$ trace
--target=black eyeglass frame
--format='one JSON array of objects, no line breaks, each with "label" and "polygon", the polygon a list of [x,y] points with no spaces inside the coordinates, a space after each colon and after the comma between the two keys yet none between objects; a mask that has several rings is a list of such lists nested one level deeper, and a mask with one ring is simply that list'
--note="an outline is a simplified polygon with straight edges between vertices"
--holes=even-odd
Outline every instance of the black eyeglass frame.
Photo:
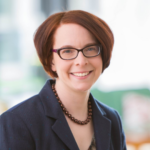
[{"label": "black eyeglass frame", "polygon": [[[71,60],[77,58],[78,55],[80,51],[81,51],[84,56],[88,58],[94,57],[98,56],[101,52],[102,48],[102,45],[100,44],[96,45],[89,45],[81,49],[71,48],[68,49],[73,49],[78,51],[77,55],[76,56],[76,57],[69,59],[65,59],[61,57],[60,52],[61,50],[66,49],[68,48],[66,48],[52,49],[52,52],[56,52],[59,56],[61,59],[66,60]],[[98,46],[99,48],[99,53],[97,55],[93,56],[85,56],[83,52],[84,49],[88,47],[90,47],[91,46]]]}]

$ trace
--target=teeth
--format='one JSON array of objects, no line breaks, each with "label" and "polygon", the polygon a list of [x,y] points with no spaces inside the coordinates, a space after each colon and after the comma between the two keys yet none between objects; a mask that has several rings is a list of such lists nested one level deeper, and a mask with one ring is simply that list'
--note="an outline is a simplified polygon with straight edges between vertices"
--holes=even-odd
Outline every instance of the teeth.
[{"label": "teeth", "polygon": [[78,76],[80,77],[85,76],[89,74],[89,72],[85,72],[87,73],[73,73],[73,75]]}]

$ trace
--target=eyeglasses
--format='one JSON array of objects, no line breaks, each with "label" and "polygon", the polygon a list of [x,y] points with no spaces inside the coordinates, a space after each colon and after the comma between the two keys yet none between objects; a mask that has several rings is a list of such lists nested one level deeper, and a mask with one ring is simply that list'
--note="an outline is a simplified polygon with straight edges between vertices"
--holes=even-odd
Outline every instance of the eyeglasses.
[{"label": "eyeglasses", "polygon": [[66,60],[70,60],[74,59],[79,55],[77,54],[81,51],[85,57],[89,58],[92,57],[98,56],[100,53],[102,48],[101,45],[92,45],[90,46],[85,47],[82,49],[71,48],[67,48],[53,49],[52,51],[57,53],[60,57],[61,59]]}]

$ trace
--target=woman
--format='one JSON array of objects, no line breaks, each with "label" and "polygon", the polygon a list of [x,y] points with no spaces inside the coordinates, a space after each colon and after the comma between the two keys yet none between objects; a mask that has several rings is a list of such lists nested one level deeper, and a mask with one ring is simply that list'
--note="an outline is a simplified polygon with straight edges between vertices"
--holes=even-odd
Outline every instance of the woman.
[{"label": "woman", "polygon": [[0,150],[65,150],[69,149],[74,150],[121,150],[126,150],[125,138],[119,115],[115,110],[99,102],[89,93],[92,86],[97,80],[101,74],[109,65],[114,41],[112,32],[106,23],[99,18],[87,12],[79,10],[62,12],[52,15],[40,26],[36,32],[34,39],[35,46],[40,60],[45,70],[53,80],[48,80],[40,93],[19,104],[2,114],[0,118]]}]

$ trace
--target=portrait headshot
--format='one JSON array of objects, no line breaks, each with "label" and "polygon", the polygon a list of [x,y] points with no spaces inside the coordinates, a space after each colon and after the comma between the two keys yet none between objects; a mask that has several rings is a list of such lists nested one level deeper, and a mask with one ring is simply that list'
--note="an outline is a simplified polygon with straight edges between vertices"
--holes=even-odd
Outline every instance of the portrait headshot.
[{"label": "portrait headshot", "polygon": [[109,66],[112,54],[114,42],[114,36],[110,28],[106,22],[95,15],[83,10],[73,10],[69,11],[65,11],[52,14],[39,26],[34,35],[34,44],[40,61],[49,78],[39,93],[14,106],[3,113],[0,117],[0,149],[5,150],[73,150],[126,150],[126,141],[121,119],[117,111],[94,98],[90,91],[92,86],[98,79],[107,67]]}]

